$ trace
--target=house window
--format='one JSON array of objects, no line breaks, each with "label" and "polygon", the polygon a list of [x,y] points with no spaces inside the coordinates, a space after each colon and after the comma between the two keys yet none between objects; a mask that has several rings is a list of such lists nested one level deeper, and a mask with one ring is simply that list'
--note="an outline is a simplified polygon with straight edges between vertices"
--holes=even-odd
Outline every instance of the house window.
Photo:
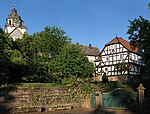
[{"label": "house window", "polygon": [[108,57],[107,55],[106,60],[109,61],[109,56]]},{"label": "house window", "polygon": [[123,54],[120,54],[120,59],[123,59]]},{"label": "house window", "polygon": [[108,68],[105,68],[106,73],[108,70]]},{"label": "house window", "polygon": [[113,48],[112,50],[113,54],[115,52]]},{"label": "house window", "polygon": [[120,52],[123,52],[123,48],[121,46],[120,48]]}]

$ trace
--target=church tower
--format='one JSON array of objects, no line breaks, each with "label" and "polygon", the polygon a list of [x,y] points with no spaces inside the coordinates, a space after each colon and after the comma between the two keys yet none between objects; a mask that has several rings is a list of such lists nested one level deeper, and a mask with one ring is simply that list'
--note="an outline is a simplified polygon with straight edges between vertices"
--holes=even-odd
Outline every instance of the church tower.
[{"label": "church tower", "polygon": [[9,14],[7,19],[6,20],[5,28],[5,32],[9,34],[9,36],[13,38],[14,42],[17,38],[21,38],[20,39],[24,36],[22,35],[25,34],[27,30],[26,26],[23,25],[23,21],[19,15],[17,14],[17,10],[15,8],[13,3],[12,7],[13,5],[11,12],[11,14]]}]

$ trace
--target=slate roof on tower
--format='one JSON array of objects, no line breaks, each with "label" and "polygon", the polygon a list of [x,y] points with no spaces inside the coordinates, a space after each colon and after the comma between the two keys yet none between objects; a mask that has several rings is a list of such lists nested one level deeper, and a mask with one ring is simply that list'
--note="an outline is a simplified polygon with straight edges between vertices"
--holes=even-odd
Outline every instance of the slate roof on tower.
[{"label": "slate roof on tower", "polygon": [[[11,19],[13,19],[13,23],[8,23],[8,21],[5,25],[5,27],[9,26],[13,26],[23,28],[27,29],[25,28],[27,27],[23,25],[23,21],[20,16],[19,16],[15,7],[13,7],[10,14],[8,16],[6,20]],[[15,24],[14,25],[14,23],[15,23]]]},{"label": "slate roof on tower", "polygon": [[23,37],[23,33],[24,35],[27,31],[26,25],[25,27],[23,21],[21,18],[21,16],[19,16],[15,7],[14,8],[14,3],[11,11],[11,12],[6,19],[5,30],[6,33],[8,33],[8,36],[6,37],[10,37],[13,38],[14,42],[17,38],[22,38]]}]

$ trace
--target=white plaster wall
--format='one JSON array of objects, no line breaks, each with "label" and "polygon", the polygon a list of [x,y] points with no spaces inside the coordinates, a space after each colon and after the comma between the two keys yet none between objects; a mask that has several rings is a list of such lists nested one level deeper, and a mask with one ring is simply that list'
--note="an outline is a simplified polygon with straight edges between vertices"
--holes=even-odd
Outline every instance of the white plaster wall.
[{"label": "white plaster wall", "polygon": [[[114,44],[109,46],[108,46],[104,48],[102,54],[101,53],[102,57],[102,60],[103,62],[101,62],[101,66],[107,65],[111,65],[112,63],[115,64],[122,62],[120,61],[124,62],[128,63],[128,54],[127,51],[128,51],[127,49],[122,46],[124,45],[118,44]],[[130,55],[131,61],[129,58],[129,62],[137,62],[135,63],[140,64],[141,60],[140,60],[141,58],[142,57],[134,53],[130,53]],[[114,71],[113,73],[112,71],[112,76],[113,75],[117,75],[117,71],[116,73],[114,70],[114,67],[112,67],[112,69],[111,68],[107,66],[107,67],[104,67],[102,69],[104,72],[108,73],[108,75],[111,75],[111,74],[109,71],[111,71],[111,70]],[[134,67],[134,68],[131,68],[132,72],[135,68],[135,71],[136,71],[140,70],[138,69]],[[115,51],[115,55],[114,53],[112,58],[112,50],[114,50]],[[100,69],[99,67],[98,72],[101,72],[101,67]],[[129,73],[126,71],[122,73],[127,74]],[[115,48],[120,48],[119,47],[123,49],[117,49]],[[109,62],[107,61],[112,61],[113,58],[113,62]],[[111,51],[106,52],[108,51],[105,50],[111,50]],[[116,62],[116,59],[118,60],[120,60]],[[107,68],[107,72],[106,69],[106,68]],[[125,60],[126,58],[127,60]],[[104,64],[102,63],[104,62]],[[120,72],[119,74],[121,74]],[[123,53],[120,53],[121,52]],[[108,57],[110,58],[107,58]]]},{"label": "white plaster wall", "polygon": [[87,57],[90,62],[94,62],[96,60],[95,57],[96,56],[87,56]]},{"label": "white plaster wall", "polygon": [[27,30],[25,29],[18,28],[23,34],[26,33]]},{"label": "white plaster wall", "polygon": [[10,26],[6,28],[8,33],[10,33],[16,28],[14,27],[10,27]]},{"label": "white plaster wall", "polygon": [[[8,33],[10,33],[17,27],[10,27],[10,26],[6,28]],[[26,29],[16,28],[18,29],[24,34],[27,30]]]}]

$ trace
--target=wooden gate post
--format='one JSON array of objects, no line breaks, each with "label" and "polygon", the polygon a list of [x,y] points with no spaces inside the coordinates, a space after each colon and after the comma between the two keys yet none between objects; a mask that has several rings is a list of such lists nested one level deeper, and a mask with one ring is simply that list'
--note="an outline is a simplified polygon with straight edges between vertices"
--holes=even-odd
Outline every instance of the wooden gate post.
[{"label": "wooden gate post", "polygon": [[86,97],[86,102],[85,100],[84,108],[86,108],[90,109],[91,107],[91,103],[90,96],[92,95],[88,94]]},{"label": "wooden gate post", "polygon": [[144,110],[144,91],[145,89],[141,83],[137,89],[138,91],[138,102],[139,108],[139,112],[143,112]]},{"label": "wooden gate post", "polygon": [[96,107],[101,110],[102,108],[102,98],[101,91],[97,91],[99,92],[96,92]]}]

